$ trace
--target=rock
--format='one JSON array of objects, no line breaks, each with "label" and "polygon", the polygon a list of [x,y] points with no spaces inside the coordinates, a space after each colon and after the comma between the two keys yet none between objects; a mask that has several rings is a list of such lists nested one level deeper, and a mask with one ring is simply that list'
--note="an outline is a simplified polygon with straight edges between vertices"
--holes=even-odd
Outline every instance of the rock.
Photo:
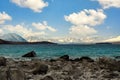
[{"label": "rock", "polygon": [[111,71],[120,71],[120,61],[117,61],[114,59],[103,57],[104,58],[99,58],[99,61],[97,62],[100,68],[103,69],[107,69]]},{"label": "rock", "polygon": [[42,79],[40,80],[55,80],[50,76],[46,76]]},{"label": "rock", "polygon": [[7,68],[0,68],[0,80],[8,80],[7,72]]},{"label": "rock", "polygon": [[35,52],[34,51],[30,51],[32,52],[29,52],[26,54],[21,57],[36,57],[37,56]]},{"label": "rock", "polygon": [[116,59],[120,59],[120,56],[115,56]]},{"label": "rock", "polygon": [[94,60],[86,56],[81,57],[79,60],[82,61],[84,61],[84,60],[88,62],[94,62]]},{"label": "rock", "polygon": [[48,66],[44,64],[38,64],[34,65],[36,66],[33,70],[32,72],[34,75],[39,74],[46,74],[48,70]]},{"label": "rock", "polygon": [[69,61],[69,56],[68,55],[64,55],[59,58],[63,60]]},{"label": "rock", "polygon": [[2,57],[0,57],[0,66],[6,66],[6,58]]},{"label": "rock", "polygon": [[67,77],[63,80],[72,80],[71,77]]},{"label": "rock", "polygon": [[71,60],[76,62],[80,61],[80,58],[76,58],[73,60]]},{"label": "rock", "polygon": [[25,80],[25,78],[26,78],[24,73],[21,69],[15,68],[11,68],[3,67],[5,68],[1,68],[0,71],[0,80]]},{"label": "rock", "polygon": [[21,69],[17,68],[10,68],[8,72],[9,79],[10,77],[11,79],[12,80],[25,80],[26,76],[25,78],[25,74]]},{"label": "rock", "polygon": [[108,73],[103,76],[105,78],[115,78],[119,76],[119,74],[115,73]]}]

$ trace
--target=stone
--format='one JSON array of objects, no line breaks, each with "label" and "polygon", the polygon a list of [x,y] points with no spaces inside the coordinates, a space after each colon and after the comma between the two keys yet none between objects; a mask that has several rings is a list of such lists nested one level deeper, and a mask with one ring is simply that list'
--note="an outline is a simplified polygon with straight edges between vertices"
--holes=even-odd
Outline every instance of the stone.
[{"label": "stone", "polygon": [[42,64],[38,64],[34,65],[36,66],[33,70],[32,72],[34,75],[39,74],[46,74],[48,70],[48,65]]},{"label": "stone", "polygon": [[0,66],[6,66],[6,58],[2,57],[0,57]]},{"label": "stone", "polygon": [[30,51],[32,52],[29,52],[26,54],[21,57],[36,57],[37,56],[35,52],[34,51]]},{"label": "stone", "polygon": [[69,61],[69,56],[68,55],[64,55],[59,58],[63,60]]},{"label": "stone", "polygon": [[3,67],[5,68],[1,68],[0,71],[0,80],[26,80],[25,74],[24,73],[21,69],[15,68],[9,68],[11,67],[7,68],[9,67]]},{"label": "stone", "polygon": [[42,79],[40,80],[55,80],[50,76],[46,76]]},{"label": "stone", "polygon": [[116,59],[120,59],[120,56],[115,56]]},{"label": "stone", "polygon": [[85,56],[82,57],[78,60],[82,61],[93,62],[95,61],[89,57]]},{"label": "stone", "polygon": [[105,78],[115,78],[119,76],[119,74],[115,73],[108,73],[103,76]]}]

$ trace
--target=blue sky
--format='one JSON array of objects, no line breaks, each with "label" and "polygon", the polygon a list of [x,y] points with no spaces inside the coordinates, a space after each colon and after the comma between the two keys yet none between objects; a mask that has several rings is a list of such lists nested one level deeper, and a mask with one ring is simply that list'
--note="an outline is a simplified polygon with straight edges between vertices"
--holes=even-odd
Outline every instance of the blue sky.
[{"label": "blue sky", "polygon": [[[120,18],[120,1],[118,0],[94,0],[25,0],[1,0],[0,5],[0,32],[1,34],[10,33],[16,33],[20,35],[29,41],[38,41],[45,40],[59,42],[65,43],[66,42],[75,42],[79,43],[84,42],[88,42],[107,41],[120,41],[120,26],[119,28],[120,22],[119,24]],[[111,5],[110,2],[110,1],[111,1]]]}]

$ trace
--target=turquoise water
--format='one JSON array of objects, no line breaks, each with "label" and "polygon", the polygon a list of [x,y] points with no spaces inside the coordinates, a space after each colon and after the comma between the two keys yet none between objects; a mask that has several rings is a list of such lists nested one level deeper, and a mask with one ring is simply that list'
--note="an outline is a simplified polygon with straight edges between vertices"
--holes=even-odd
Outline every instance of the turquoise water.
[{"label": "turquoise water", "polygon": [[109,57],[120,56],[120,45],[106,44],[99,44],[83,45],[47,45],[43,44],[45,45],[0,45],[0,56],[3,56],[15,58],[19,58],[24,54],[30,51],[34,50],[37,54],[39,58],[46,59],[59,57],[63,55],[67,54],[72,58],[80,57],[82,56],[86,56],[95,57],[93,58],[104,56]]}]

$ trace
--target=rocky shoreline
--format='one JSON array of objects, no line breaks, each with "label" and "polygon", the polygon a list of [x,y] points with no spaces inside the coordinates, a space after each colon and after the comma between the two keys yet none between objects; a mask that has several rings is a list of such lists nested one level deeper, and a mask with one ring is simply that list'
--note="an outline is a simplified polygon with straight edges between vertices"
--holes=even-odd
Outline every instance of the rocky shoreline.
[{"label": "rocky shoreline", "polygon": [[8,58],[0,57],[0,80],[120,80],[120,60],[117,60],[109,58],[104,57],[100,58],[98,58],[94,60],[88,57],[83,57],[74,59],[70,59],[68,55],[65,55],[58,58],[59,59],[43,60],[37,59],[33,59],[29,61],[16,61],[12,59]]}]

